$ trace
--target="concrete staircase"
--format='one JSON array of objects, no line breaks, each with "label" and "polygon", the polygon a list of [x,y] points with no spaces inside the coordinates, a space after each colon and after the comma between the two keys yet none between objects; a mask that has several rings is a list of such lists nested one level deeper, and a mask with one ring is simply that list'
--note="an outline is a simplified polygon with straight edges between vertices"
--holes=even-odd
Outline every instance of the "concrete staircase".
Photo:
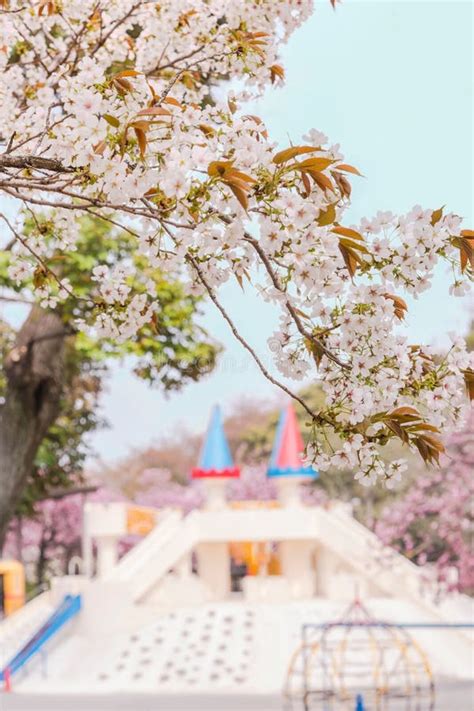
[{"label": "concrete staircase", "polygon": [[130,582],[133,600],[138,602],[153,585],[169,572],[193,547],[197,541],[198,528],[196,524],[196,516],[195,512],[184,518],[179,511],[170,511],[162,516],[160,522],[146,538],[138,544],[120,560],[117,566],[104,578],[104,582]]}]

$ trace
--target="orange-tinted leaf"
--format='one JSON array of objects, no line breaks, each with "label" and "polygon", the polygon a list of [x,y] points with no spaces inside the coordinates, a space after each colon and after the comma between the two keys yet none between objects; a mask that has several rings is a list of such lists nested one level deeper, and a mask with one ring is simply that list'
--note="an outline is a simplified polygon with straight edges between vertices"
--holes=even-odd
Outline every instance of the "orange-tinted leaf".
[{"label": "orange-tinted leaf", "polygon": [[167,116],[171,116],[172,114],[167,108],[159,107],[154,107],[148,108],[141,110],[136,114],[139,116],[160,116],[158,115]]},{"label": "orange-tinted leaf", "polygon": [[56,12],[56,5],[54,0],[42,0],[39,6],[38,11],[39,16],[46,12],[47,15],[50,16]]},{"label": "orange-tinted leaf", "polygon": [[123,70],[111,76],[116,79],[120,79],[126,77],[132,77],[139,76],[140,72],[133,70]]},{"label": "orange-tinted leaf", "polygon": [[462,231],[468,234],[461,235],[452,239],[452,243],[460,250],[460,258],[461,270],[463,273],[469,263],[472,269],[474,270],[474,241],[472,237],[468,236],[471,231],[467,230]]},{"label": "orange-tinted leaf", "polygon": [[358,232],[356,230],[339,225],[336,225],[331,231],[335,233],[352,239],[364,241],[364,237]]},{"label": "orange-tinted leaf", "polygon": [[283,81],[285,76],[285,72],[283,67],[281,65],[275,64],[270,67],[270,76],[272,84],[277,80],[277,78]]},{"label": "orange-tinted leaf", "polygon": [[298,170],[308,170],[321,171],[325,169],[335,161],[324,157],[314,157],[305,160],[296,164],[294,168]]},{"label": "orange-tinted leaf", "polygon": [[101,155],[104,153],[106,146],[107,145],[105,141],[99,141],[94,147],[93,145],[93,150],[97,155]]},{"label": "orange-tinted leaf", "polygon": [[423,431],[429,431],[437,433],[441,432],[438,428],[433,425],[426,423],[422,422],[414,425],[409,426],[408,430],[409,428],[410,433],[414,432]]},{"label": "orange-tinted leaf", "polygon": [[[245,120],[250,120],[254,121],[257,125],[262,125],[263,123],[262,119],[259,117],[255,115],[246,115],[242,117]],[[268,138],[268,133],[266,129],[262,130],[264,131],[259,132],[259,135],[263,136],[264,138]]]},{"label": "orange-tinted leaf", "polygon": [[335,167],[336,170],[347,172],[363,177],[359,170],[353,166],[346,164],[340,164]]},{"label": "orange-tinted leaf", "polygon": [[392,301],[394,305],[394,311],[395,315],[399,320],[403,320],[406,314],[408,308],[406,303],[401,297],[387,293],[383,297]]},{"label": "orange-tinted leaf", "polygon": [[129,123],[128,126],[135,129],[138,129],[145,132],[150,128],[150,124],[148,121],[144,120],[134,120]]},{"label": "orange-tinted leaf", "polygon": [[39,265],[35,268],[33,275],[33,283],[36,288],[42,287],[48,279],[48,272],[43,266]]},{"label": "orange-tinted leaf", "polygon": [[431,462],[431,457],[430,452],[426,444],[422,438],[417,438],[413,441],[418,450],[424,462]]},{"label": "orange-tinted leaf", "polygon": [[335,170],[330,172],[335,181],[341,193],[342,197],[350,198],[352,190],[351,184],[345,176]]},{"label": "orange-tinted leaf", "polygon": [[211,177],[224,177],[228,171],[233,167],[233,161],[212,161],[208,167],[208,175]]},{"label": "orange-tinted leaf", "polygon": [[330,190],[330,191],[334,192],[334,186],[332,182],[329,177],[325,174],[314,170],[309,170],[307,171],[319,188],[324,191]]},{"label": "orange-tinted leaf", "polygon": [[433,226],[438,222],[440,221],[443,215],[443,211],[444,207],[445,206],[433,211],[431,218],[431,225]]},{"label": "orange-tinted leaf", "polygon": [[309,197],[311,193],[311,184],[308,176],[307,173],[303,172],[302,171],[301,176],[305,193],[305,197]]},{"label": "orange-tinted leaf", "polygon": [[320,150],[322,149],[320,147],[306,146],[295,146],[284,150],[277,153],[273,158],[273,162],[278,165],[286,162],[300,155]]},{"label": "orange-tinted leaf", "polygon": [[402,406],[389,412],[387,416],[394,417],[398,417],[408,415],[416,416],[421,419],[421,416],[417,409],[409,406]]},{"label": "orange-tinted leaf", "polygon": [[233,99],[229,98],[228,99],[228,106],[231,113],[234,114],[237,110],[237,104]]},{"label": "orange-tinted leaf", "polygon": [[343,258],[345,265],[348,270],[351,277],[355,275],[358,264],[358,262],[353,253],[348,249],[339,243],[339,249]]},{"label": "orange-tinted leaf", "polygon": [[172,97],[168,96],[163,99],[163,103],[168,103],[166,104],[172,105],[177,107],[182,108],[183,105],[176,99]]},{"label": "orange-tinted leaf", "polygon": [[242,207],[247,211],[248,205],[248,199],[245,190],[235,184],[229,183],[229,186],[235,196]]},{"label": "orange-tinted leaf", "polygon": [[198,127],[202,132],[204,135],[208,137],[213,136],[217,133],[216,132],[214,128],[206,124],[199,124]]},{"label": "orange-tinted leaf", "polygon": [[418,441],[422,441],[424,445],[428,451],[428,457],[426,461],[435,462],[439,465],[439,455],[445,452],[444,446],[440,439],[432,435],[422,434],[417,439]]},{"label": "orange-tinted leaf", "polygon": [[112,82],[114,86],[120,94],[124,94],[128,92],[132,91],[133,88],[131,84],[127,79],[123,78],[114,78]]},{"label": "orange-tinted leaf", "polygon": [[325,352],[321,345],[317,340],[310,338],[305,338],[304,341],[305,346],[309,353],[311,353],[317,366],[319,366],[325,353]]},{"label": "orange-tinted leaf", "polygon": [[403,428],[397,421],[393,420],[386,420],[386,426],[404,442],[407,443],[409,442],[409,437],[407,433]]},{"label": "orange-tinted leaf", "polygon": [[336,217],[336,210],[334,205],[330,204],[325,210],[321,210],[317,219],[318,224],[321,226],[325,226],[331,224],[335,221]]},{"label": "orange-tinted leaf", "polygon": [[160,192],[158,187],[156,186],[154,187],[152,187],[147,190],[144,195],[146,197],[152,197],[156,195]]},{"label": "orange-tinted leaf", "polygon": [[250,184],[254,184],[256,182],[254,178],[240,171],[236,170],[232,168],[228,172],[228,180],[237,180],[246,182]]},{"label": "orange-tinted leaf", "polygon": [[351,251],[356,250],[366,254],[369,254],[367,247],[359,242],[355,242],[345,237],[341,237],[338,244],[342,245]]},{"label": "orange-tinted leaf", "polygon": [[137,139],[141,156],[144,157],[146,151],[147,143],[146,133],[142,129],[135,127],[134,128],[134,129]]},{"label": "orange-tinted leaf", "polygon": [[238,273],[234,273],[236,279],[242,291],[244,291],[243,280],[243,279],[242,275]]}]

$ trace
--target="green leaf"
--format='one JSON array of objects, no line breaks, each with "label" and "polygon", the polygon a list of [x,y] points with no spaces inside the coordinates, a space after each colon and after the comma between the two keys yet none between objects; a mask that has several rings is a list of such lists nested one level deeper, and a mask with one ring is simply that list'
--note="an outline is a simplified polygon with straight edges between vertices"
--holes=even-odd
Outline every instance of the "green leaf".
[{"label": "green leaf", "polygon": [[120,125],[120,121],[117,118],[112,115],[108,114],[103,114],[103,118],[112,126],[117,129]]}]

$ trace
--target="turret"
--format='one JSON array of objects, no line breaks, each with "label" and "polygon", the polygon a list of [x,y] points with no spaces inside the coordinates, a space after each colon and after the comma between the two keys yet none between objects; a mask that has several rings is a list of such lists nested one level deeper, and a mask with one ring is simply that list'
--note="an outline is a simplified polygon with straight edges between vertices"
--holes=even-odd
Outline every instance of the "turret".
[{"label": "turret", "polygon": [[216,405],[213,410],[199,458],[198,466],[193,469],[191,475],[193,480],[204,480],[208,496],[208,508],[220,508],[225,506],[225,488],[227,480],[240,477],[240,470],[234,464],[223,426],[220,408]]},{"label": "turret", "polygon": [[304,450],[304,443],[293,406],[289,404],[281,413],[267,473],[268,477],[274,480],[277,484],[280,500],[285,505],[294,505],[299,503],[299,483],[314,480],[319,475],[312,468],[306,465],[303,460]]}]

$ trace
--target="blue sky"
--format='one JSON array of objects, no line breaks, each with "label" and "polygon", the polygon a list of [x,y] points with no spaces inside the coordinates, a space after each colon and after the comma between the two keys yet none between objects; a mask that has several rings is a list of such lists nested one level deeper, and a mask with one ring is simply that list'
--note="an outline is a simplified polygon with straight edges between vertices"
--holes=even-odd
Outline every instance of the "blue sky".
[{"label": "blue sky", "polygon": [[[367,178],[353,180],[353,205],[349,216],[354,220],[383,208],[402,213],[418,203],[435,209],[443,205],[466,217],[466,224],[473,224],[473,184],[472,25],[473,7],[470,2],[390,1],[363,2],[347,0],[333,13],[327,0],[319,1],[314,16],[295,33],[283,54],[287,85],[282,89],[272,89],[248,111],[262,116],[272,136],[286,146],[290,139],[296,142],[312,126],[325,132],[333,142],[340,142],[348,162],[358,166]],[[180,429],[203,430],[212,404],[220,401],[226,414],[242,396],[274,401],[281,396],[266,382],[234,339],[212,305],[205,307],[204,323],[215,338],[226,348],[216,373],[168,398],[133,379],[125,363],[113,370],[103,397],[102,410],[111,427],[95,435],[92,442],[101,458],[112,459],[125,455],[131,448],[142,447]],[[412,306],[407,325],[413,342],[442,342],[448,331],[464,331],[468,318],[468,302],[448,298],[448,278],[442,270],[437,276],[432,290]],[[246,337],[254,343],[267,364],[266,339],[275,325],[275,313],[250,293],[242,294],[238,285],[230,284],[223,287],[221,297]]]}]

